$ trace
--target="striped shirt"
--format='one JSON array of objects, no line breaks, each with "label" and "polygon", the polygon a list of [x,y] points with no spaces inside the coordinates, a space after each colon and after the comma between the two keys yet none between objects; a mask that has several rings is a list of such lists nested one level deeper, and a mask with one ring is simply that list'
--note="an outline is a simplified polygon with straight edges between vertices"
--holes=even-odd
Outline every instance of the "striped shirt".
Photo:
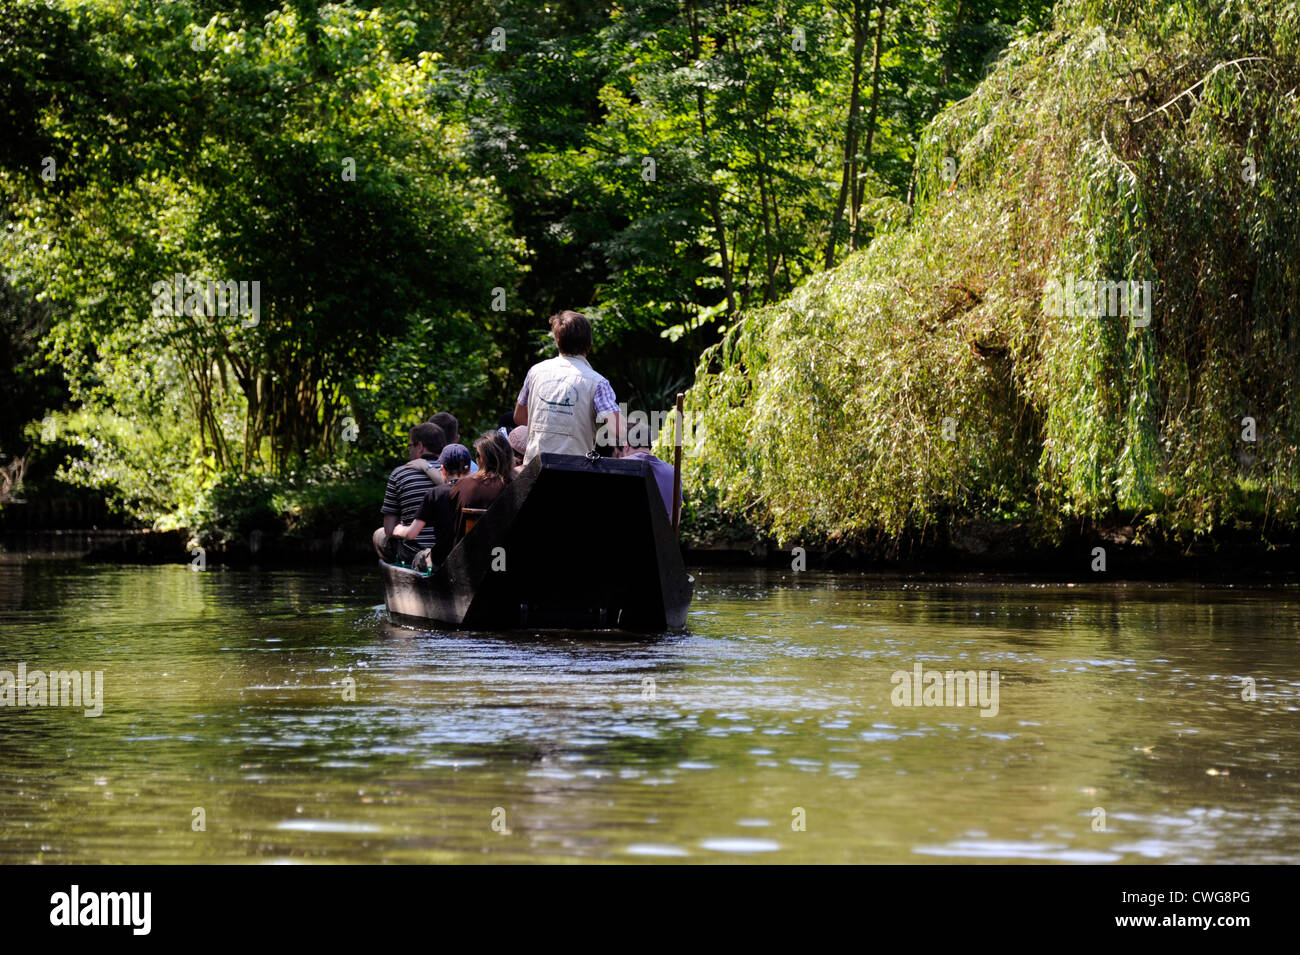
[{"label": "striped shirt", "polygon": [[[381,513],[385,515],[397,515],[400,524],[410,524],[414,519],[425,497],[434,485],[424,474],[406,466],[400,466],[392,471],[388,479]],[[427,523],[413,543],[417,550],[436,545],[436,537],[433,525]],[[427,461],[433,459],[426,456]]]}]

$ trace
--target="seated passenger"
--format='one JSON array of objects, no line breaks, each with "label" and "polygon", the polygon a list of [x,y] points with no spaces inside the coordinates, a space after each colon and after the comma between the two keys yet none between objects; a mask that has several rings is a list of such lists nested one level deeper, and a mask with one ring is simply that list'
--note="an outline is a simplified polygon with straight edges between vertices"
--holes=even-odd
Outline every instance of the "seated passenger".
[{"label": "seated passenger", "polygon": [[[661,460],[650,451],[649,428],[645,423],[628,427],[626,435],[626,443],[620,449],[618,457],[645,460],[649,463],[670,520],[673,512],[672,503],[672,496],[674,481],[674,470],[673,466]],[[679,504],[682,497],[679,492]]]},{"label": "seated passenger", "polygon": [[[404,556],[398,553],[402,541],[394,536],[394,530],[401,523],[410,521],[431,487],[442,483],[443,478],[434,463],[443,450],[446,441],[444,433],[438,426],[426,423],[417,426],[409,432],[409,445],[410,461],[393,470],[389,477],[381,510],[384,524],[373,533],[372,540],[381,559],[392,562]],[[406,560],[419,548],[413,545],[431,546],[433,542],[431,530],[426,540],[412,542],[413,549],[407,547]]]},{"label": "seated passenger", "polygon": [[430,571],[441,565],[454,544],[457,513],[453,492],[459,481],[467,475],[470,461],[468,450],[458,444],[448,444],[441,453],[443,483],[427,492],[409,523],[393,528],[393,537],[413,543],[410,561],[413,570]]},{"label": "seated passenger", "polygon": [[[428,422],[437,425],[445,432],[447,445],[460,444],[458,419],[451,412],[441,411],[431,416]],[[470,473],[477,471],[477,467],[472,460],[470,466]]]},{"label": "seated passenger", "polygon": [[479,471],[459,482],[451,494],[458,510],[457,523],[457,541],[466,533],[464,517],[458,513],[465,508],[486,509],[497,499],[514,477],[513,462],[513,451],[507,441],[496,432],[486,432],[475,442],[475,450],[481,465]]},{"label": "seated passenger", "polygon": [[527,446],[528,438],[528,426],[516,426],[508,432],[508,441],[513,453],[513,470],[516,475],[523,469],[523,461]]}]

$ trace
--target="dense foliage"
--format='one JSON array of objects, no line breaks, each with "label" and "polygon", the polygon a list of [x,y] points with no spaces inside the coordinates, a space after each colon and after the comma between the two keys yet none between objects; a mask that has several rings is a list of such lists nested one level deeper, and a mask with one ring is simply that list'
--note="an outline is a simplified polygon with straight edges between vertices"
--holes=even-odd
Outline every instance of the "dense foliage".
[{"label": "dense foliage", "polygon": [[[1295,3],[1083,1],[1058,7],[1055,29],[1015,41],[974,94],[944,111],[926,130],[917,164],[918,194],[912,218],[778,304],[749,313],[704,355],[690,405],[708,433],[695,462],[694,480],[718,488],[724,506],[747,512],[787,538],[810,533],[833,538],[920,531],[955,515],[1034,520],[1046,532],[1081,519],[1121,517],[1168,536],[1187,537],[1233,525],[1294,529],[1300,505],[1300,260],[1300,12]],[[1067,287],[1103,281],[1102,315],[1069,314],[1051,282]],[[1116,314],[1117,282],[1151,282],[1148,317],[1134,296],[1128,315]]]},{"label": "dense foliage", "polygon": [[[1232,521],[1294,523],[1297,515],[1296,300],[1296,4],[1069,0],[1054,13],[1042,0],[703,0],[305,3],[112,0],[0,0],[0,392],[10,412],[0,429],[1,499],[25,462],[28,487],[56,494],[50,479],[97,489],[143,520],[208,528],[217,538],[267,517],[300,529],[329,523],[313,511],[366,497],[403,450],[403,430],[441,407],[458,413],[466,437],[510,406],[526,367],[545,351],[544,316],[575,305],[597,319],[596,363],[633,407],[656,410],[699,375],[690,406],[708,436],[688,457],[703,528],[715,503],[781,533],[842,537],[921,530],[956,513],[1039,521],[1044,528],[1120,513],[1181,534],[1212,530]],[[1045,311],[1047,282],[1152,282],[1150,324]],[[258,313],[191,314],[159,304],[178,280],[259,283]]]},{"label": "dense foliage", "polygon": [[[399,59],[394,48],[409,31],[393,19],[339,6],[301,16],[294,7],[272,11],[254,29],[182,4],[95,3],[54,7],[20,3],[5,20],[16,55],[5,64],[24,94],[10,118],[23,133],[0,176],[11,202],[3,241],[8,281],[50,304],[54,319],[41,344],[68,381],[70,401],[29,432],[36,441],[63,432],[85,449],[64,468],[65,478],[112,490],[129,508],[148,517],[166,513],[227,471],[282,473],[302,460],[340,454],[343,418],[351,417],[375,439],[392,429],[394,413],[451,397],[486,372],[473,354],[474,315],[487,305],[484,292],[512,270],[514,244],[499,195],[466,161],[468,130],[424,107],[433,59]],[[245,311],[223,315],[173,308],[171,287],[186,280],[258,283]],[[432,339],[468,357],[450,368],[413,359]],[[168,287],[159,308],[157,282]]]}]

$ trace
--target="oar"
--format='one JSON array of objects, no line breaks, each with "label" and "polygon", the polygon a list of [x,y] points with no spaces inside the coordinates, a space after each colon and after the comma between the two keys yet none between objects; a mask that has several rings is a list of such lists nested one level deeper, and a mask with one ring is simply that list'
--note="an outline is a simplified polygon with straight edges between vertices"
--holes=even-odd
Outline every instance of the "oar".
[{"label": "oar", "polygon": [[678,537],[679,531],[681,500],[681,487],[682,443],[684,426],[683,411],[684,393],[678,393],[676,397],[674,469],[672,520],[674,535]]}]

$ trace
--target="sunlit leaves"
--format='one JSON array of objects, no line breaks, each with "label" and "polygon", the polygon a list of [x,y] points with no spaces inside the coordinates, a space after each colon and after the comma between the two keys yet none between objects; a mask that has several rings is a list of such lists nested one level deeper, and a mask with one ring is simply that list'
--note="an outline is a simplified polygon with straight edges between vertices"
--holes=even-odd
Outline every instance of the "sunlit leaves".
[{"label": "sunlit leaves", "polygon": [[[1060,31],[1016,42],[972,96],[944,112],[926,129],[917,163],[919,201],[914,220],[776,306],[751,312],[702,360],[690,407],[704,416],[713,439],[692,462],[694,479],[710,483],[724,504],[760,517],[786,538],[809,533],[860,539],[881,530],[896,536],[960,517],[1033,519],[1045,531],[1079,518],[1135,517],[1176,536],[1213,531],[1234,520],[1293,528],[1300,497],[1300,348],[1296,348],[1300,279],[1295,250],[1300,242],[1300,115],[1289,92],[1300,82],[1300,44],[1283,2],[1255,14],[1189,2],[1186,17],[1146,16],[1146,4],[1117,30],[1111,4],[1063,6]],[[1157,294],[1150,326],[1137,327],[1123,316],[1079,317],[1044,313],[1044,282],[1063,276],[1151,281]],[[1269,432],[1247,445],[1238,434],[1243,414],[1269,421]],[[1253,181],[1240,175],[1248,154],[1260,173]],[[1105,48],[1095,45],[1099,22],[1107,23]],[[951,440],[940,429],[944,417],[957,423]],[[944,175],[949,157],[956,159],[957,176]]]}]

